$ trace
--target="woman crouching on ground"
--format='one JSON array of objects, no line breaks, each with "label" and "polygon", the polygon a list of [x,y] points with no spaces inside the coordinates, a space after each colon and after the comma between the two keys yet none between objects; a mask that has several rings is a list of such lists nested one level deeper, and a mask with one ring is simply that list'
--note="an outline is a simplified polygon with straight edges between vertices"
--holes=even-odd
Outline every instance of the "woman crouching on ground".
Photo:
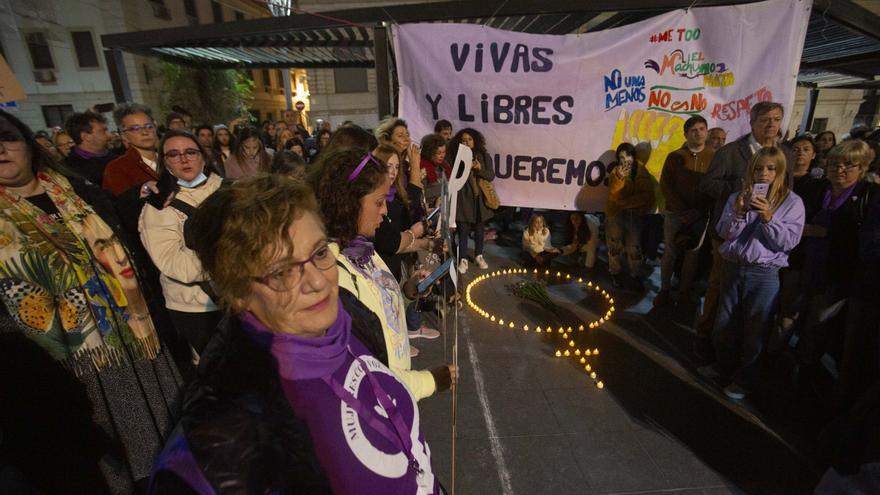
[{"label": "woman crouching on ground", "polygon": [[387,367],[379,319],[337,284],[339,273],[312,193],[303,185],[276,175],[243,179],[218,191],[204,202],[195,218],[196,252],[217,289],[221,303],[230,315],[205,353],[198,378],[187,397],[182,423],[160,457],[152,485],[152,493],[175,493],[184,484],[197,493],[239,492],[256,493],[358,493],[431,494],[442,493],[431,467],[431,453],[420,427],[418,404],[408,389]]}]

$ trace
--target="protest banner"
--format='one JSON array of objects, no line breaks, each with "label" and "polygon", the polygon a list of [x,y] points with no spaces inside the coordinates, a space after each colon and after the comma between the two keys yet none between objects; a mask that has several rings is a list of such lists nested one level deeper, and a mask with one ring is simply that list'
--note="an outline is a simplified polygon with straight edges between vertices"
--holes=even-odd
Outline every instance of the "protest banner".
[{"label": "protest banner", "polygon": [[752,4],[678,10],[623,27],[577,35],[536,35],[500,30],[472,24],[437,23],[396,25],[392,31],[399,83],[399,115],[407,120],[411,135],[420,137],[431,132],[437,119],[451,120],[455,131],[471,126],[485,135],[497,178],[494,183],[503,205],[570,210],[602,211],[607,195],[607,173],[614,164],[613,150],[622,142],[649,142],[653,150],[646,167],[658,179],[666,154],[684,144],[683,122],[692,115],[701,115],[713,126],[728,130],[728,142],[749,132],[749,109],[762,100],[782,103],[786,110],[785,130],[794,100],[799,65],[811,8],[810,0],[772,0]]}]

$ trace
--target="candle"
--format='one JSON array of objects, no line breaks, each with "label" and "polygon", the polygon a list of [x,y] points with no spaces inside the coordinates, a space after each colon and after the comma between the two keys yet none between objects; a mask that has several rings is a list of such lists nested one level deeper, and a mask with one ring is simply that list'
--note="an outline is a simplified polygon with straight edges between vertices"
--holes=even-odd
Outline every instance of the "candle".
[{"label": "candle", "polygon": [[528,325],[523,325],[523,331],[528,331],[529,329]]},{"label": "candle", "polygon": [[561,351],[557,350],[555,354],[556,357],[561,357],[562,354]]},{"label": "candle", "polygon": [[593,355],[595,356],[599,355],[599,351],[598,348],[595,348],[593,351]]},{"label": "candle", "polygon": [[580,362],[579,360],[580,364],[584,364],[586,363],[586,359],[583,357],[581,357]]},{"label": "candle", "polygon": [[569,341],[569,346],[572,347],[576,346],[575,345],[575,342],[572,340]]},{"label": "candle", "polygon": [[597,375],[595,372],[591,372],[590,375],[590,376],[592,379],[596,379]]},{"label": "candle", "polygon": [[541,333],[542,331],[542,330],[540,326],[538,326],[535,331],[538,333]]},{"label": "candle", "polygon": [[590,365],[588,363],[585,367],[585,370],[588,372],[592,371],[592,369]]},{"label": "candle", "polygon": [[575,352],[576,357],[577,356],[580,356],[581,354],[580,348],[579,350],[578,348]]},{"label": "candle", "polygon": [[569,350],[565,350],[564,355],[565,356],[567,357],[571,355],[570,354]]},{"label": "candle", "polygon": [[602,389],[604,388],[604,385],[602,381],[600,381],[596,384],[597,388]]}]

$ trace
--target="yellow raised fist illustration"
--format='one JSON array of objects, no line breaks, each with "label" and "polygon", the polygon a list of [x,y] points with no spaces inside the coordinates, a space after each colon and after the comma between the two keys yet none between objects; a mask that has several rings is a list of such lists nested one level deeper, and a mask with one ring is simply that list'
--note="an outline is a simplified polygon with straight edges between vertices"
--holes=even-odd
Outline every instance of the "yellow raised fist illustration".
[{"label": "yellow raised fist illustration", "polygon": [[685,120],[680,117],[656,111],[635,110],[628,114],[627,110],[622,109],[613,134],[611,148],[613,152],[621,143],[626,142],[636,145],[645,141],[650,144],[652,151],[649,159],[645,166],[655,179],[659,180],[663,165],[668,154],[682,146],[685,140],[683,129]]}]

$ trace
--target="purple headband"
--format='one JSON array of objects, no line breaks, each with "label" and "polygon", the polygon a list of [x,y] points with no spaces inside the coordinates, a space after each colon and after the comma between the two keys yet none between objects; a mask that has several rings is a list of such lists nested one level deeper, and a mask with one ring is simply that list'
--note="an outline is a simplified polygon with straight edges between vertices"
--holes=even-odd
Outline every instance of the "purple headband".
[{"label": "purple headband", "polygon": [[368,152],[359,164],[348,177],[347,182],[350,182],[357,178],[369,161],[381,166],[381,165],[376,159],[371,152]]}]

